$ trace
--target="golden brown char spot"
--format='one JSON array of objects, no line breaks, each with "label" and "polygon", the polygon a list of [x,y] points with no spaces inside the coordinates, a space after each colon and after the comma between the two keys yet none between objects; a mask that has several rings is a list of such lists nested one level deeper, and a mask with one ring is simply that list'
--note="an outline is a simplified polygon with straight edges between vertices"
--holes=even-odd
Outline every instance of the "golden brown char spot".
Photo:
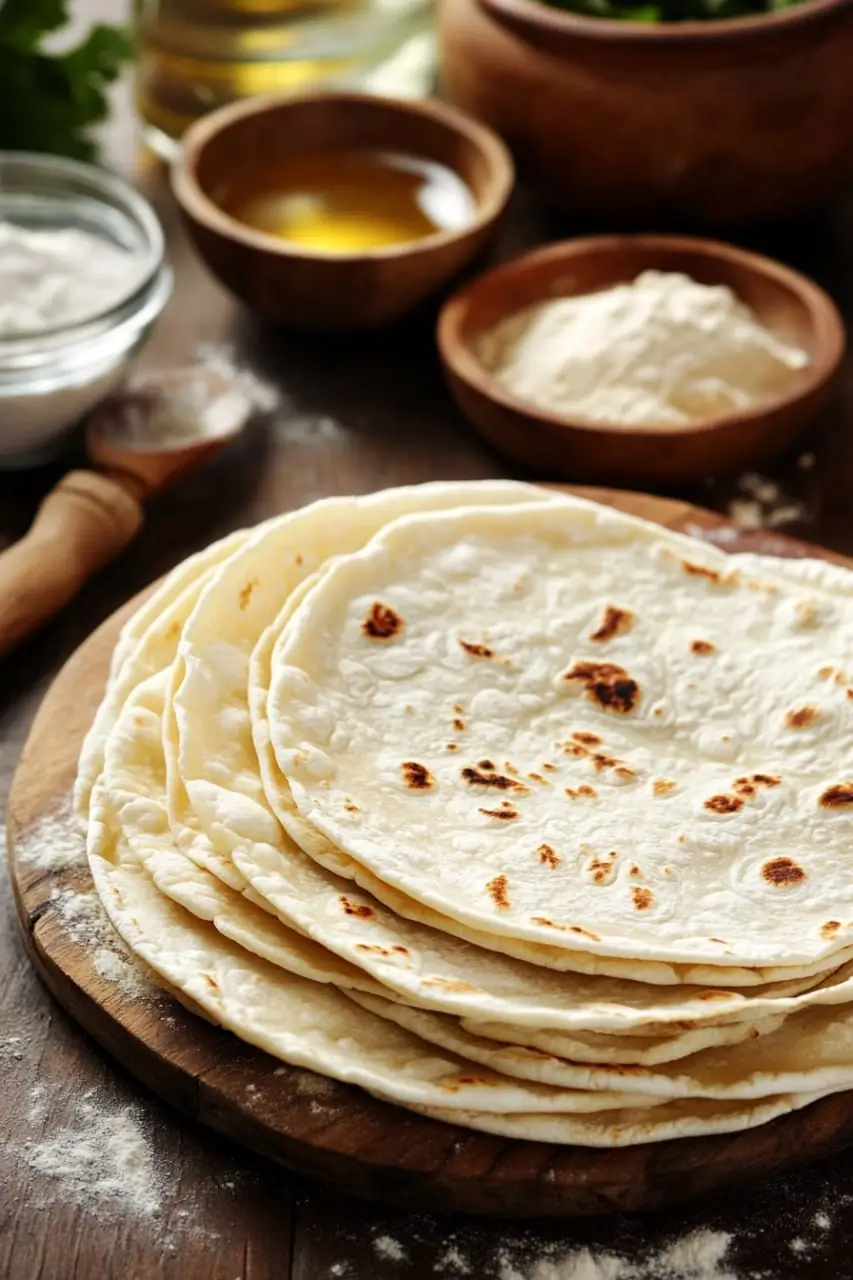
[{"label": "golden brown char spot", "polygon": [[691,642],[690,649],[693,654],[701,656],[706,656],[716,651],[716,646],[710,641],[700,639],[696,639]]},{"label": "golden brown char spot", "polygon": [[594,882],[598,884],[606,883],[612,878],[615,854],[610,854],[608,860],[598,859],[596,858],[590,861],[587,868],[591,875]]},{"label": "golden brown char spot", "polygon": [[841,927],[840,921],[831,920],[824,923],[820,929],[821,936],[826,939],[830,938],[836,934]]},{"label": "golden brown char spot", "polygon": [[364,904],[355,903],[345,896],[341,896],[340,901],[346,914],[352,916],[363,919],[371,918],[374,914],[373,909]]},{"label": "golden brown char spot", "polygon": [[634,615],[628,610],[609,604],[605,606],[603,619],[596,630],[590,635],[589,640],[596,642],[604,642],[619,634],[623,634],[629,631],[633,625]]},{"label": "golden brown char spot", "polygon": [[541,765],[543,770],[549,772],[553,772],[557,771],[557,766],[550,762],[546,762]]},{"label": "golden brown char spot", "polygon": [[476,785],[488,787],[500,790],[510,790],[520,793],[526,793],[529,789],[522,783],[507,775],[486,771],[486,765],[489,770],[494,770],[494,765],[488,761],[480,761],[480,767],[464,767],[461,771],[461,777],[470,785]]},{"label": "golden brown char spot", "polygon": [[677,789],[677,782],[667,779],[655,779],[652,783],[652,791],[654,796],[661,797],[671,794]]},{"label": "golden brown char spot", "polygon": [[464,731],[466,726],[462,719],[457,717],[453,719],[452,723],[452,727],[455,731],[460,732]]},{"label": "golden brown char spot", "polygon": [[165,633],[165,637],[168,639],[176,638],[181,633],[181,625],[179,621],[175,620],[170,624]]},{"label": "golden brown char spot", "polygon": [[460,704],[454,704],[453,709],[455,713],[460,714],[464,714],[464,707]]},{"label": "golden brown char spot", "polygon": [[490,895],[496,907],[500,910],[506,910],[511,906],[508,890],[508,880],[506,876],[502,874],[495,877],[486,884],[486,890]]},{"label": "golden brown char spot", "polygon": [[572,800],[582,798],[592,799],[597,797],[597,791],[592,787],[586,784],[583,784],[575,789],[569,788],[565,788],[565,794]]},{"label": "golden brown char spot", "polygon": [[359,808],[357,804],[351,800],[346,800],[344,803],[344,807],[346,811],[353,813],[360,812]]},{"label": "golden brown char spot", "polygon": [[478,811],[485,816],[505,821],[509,821],[517,819],[520,815],[517,811],[509,807],[502,807],[499,809],[489,809],[481,807]]},{"label": "golden brown char spot", "polygon": [[700,993],[697,998],[703,1001],[728,1001],[734,998],[734,993],[728,991],[711,989]]},{"label": "golden brown char spot", "polygon": [[639,866],[633,864],[629,870],[629,874],[633,877],[641,875]]},{"label": "golden brown char spot", "polygon": [[475,642],[469,642],[459,638],[459,645],[469,654],[474,657],[487,659],[491,659],[494,655],[493,650],[488,646],[484,644]]},{"label": "golden brown char spot", "polygon": [[561,860],[559,856],[549,844],[542,843],[537,850],[540,863],[554,869],[560,864]]},{"label": "golden brown char spot", "polygon": [[782,777],[761,773],[754,774],[741,777],[736,779],[733,785],[735,789],[744,786],[757,788],[762,787],[771,789],[781,785]]},{"label": "golden brown char spot", "polygon": [[531,922],[540,926],[564,932],[570,932],[596,942],[601,939],[598,935],[579,926],[575,925],[566,926],[552,921],[548,918],[540,916],[532,916]]},{"label": "golden brown char spot", "polygon": [[434,785],[434,779],[427,767],[420,763],[413,761],[407,761],[402,763],[400,767],[403,773],[403,778],[407,787],[414,790],[428,790]]},{"label": "golden brown char spot", "polygon": [[565,674],[564,679],[583,683],[588,699],[603,708],[621,714],[628,714],[635,708],[639,700],[639,686],[622,667],[612,663],[598,663],[590,661],[582,661],[577,663]]},{"label": "golden brown char spot", "polygon": [[853,687],[846,688],[846,695],[847,699],[853,700]]},{"label": "golden brown char spot", "polygon": [[393,952],[406,955],[410,954],[407,948],[400,944],[394,944],[391,949]]},{"label": "golden brown char spot", "polygon": [[704,802],[704,807],[710,811],[720,814],[728,814],[736,812],[743,807],[743,801],[740,797],[733,795],[719,794],[711,797]]},{"label": "golden brown char spot", "polygon": [[400,632],[404,626],[404,620],[390,607],[377,600],[372,606],[369,614],[362,624],[362,630],[365,635],[375,639],[389,639]]},{"label": "golden brown char spot", "polygon": [[505,772],[509,774],[514,777],[519,777],[519,771],[510,761],[505,761],[504,768]]},{"label": "golden brown char spot", "polygon": [[713,937],[710,937],[709,941],[716,944],[725,945],[729,945],[725,940]]},{"label": "golden brown char spot", "polygon": [[255,589],[259,584],[258,578],[251,578],[240,591],[238,595],[238,603],[241,611],[245,611],[249,604],[253,593]]},{"label": "golden brown char spot", "polygon": [[295,553],[294,558],[294,562],[297,566],[301,566],[304,562],[303,556],[299,553]]},{"label": "golden brown char spot", "polygon": [[659,707],[654,707],[652,714],[654,718],[660,718],[663,716],[664,712],[663,708]]},{"label": "golden brown char spot", "polygon": [[530,772],[527,776],[532,780],[538,782],[543,785],[546,784],[546,779],[540,774],[536,772]]},{"label": "golden brown char spot", "polygon": [[458,744],[454,743],[447,743],[445,749],[447,751],[454,751],[458,750]]},{"label": "golden brown char spot", "polygon": [[454,992],[462,994],[478,993],[478,988],[469,983],[460,980],[448,979],[441,977],[433,977],[424,980],[424,985],[438,988],[450,992]]},{"label": "golden brown char spot", "polygon": [[356,949],[367,953],[376,954],[384,956],[388,956],[390,953],[388,949],[380,945],[356,944]]},{"label": "golden brown char spot", "polygon": [[652,891],[646,887],[638,886],[633,886],[631,892],[632,899],[634,907],[638,910],[643,910],[647,909],[653,904],[654,898]]},{"label": "golden brown char spot", "polygon": [[818,802],[821,807],[830,809],[843,808],[853,805],[853,782],[845,781],[828,787],[820,796]]},{"label": "golden brown char spot", "polygon": [[722,581],[722,575],[716,570],[699,565],[689,561],[684,560],[681,562],[684,572],[691,576],[701,576],[713,582],[718,583]]},{"label": "golden brown char spot", "polygon": [[806,873],[792,858],[783,856],[770,860],[762,865],[761,872],[762,878],[769,884],[779,887],[789,887],[800,883],[806,879]]},{"label": "golden brown char spot", "polygon": [[823,666],[818,671],[818,678],[822,680],[826,680],[838,675],[836,667],[830,666]]},{"label": "golden brown char spot", "polygon": [[494,762],[488,759],[483,759],[478,762],[478,768],[484,770],[494,770],[495,768]]},{"label": "golden brown char spot", "polygon": [[760,1033],[757,1027],[751,1026],[748,1033],[750,1039],[756,1039],[760,1037]]},{"label": "golden brown char spot", "polygon": [[585,746],[596,746],[601,744],[602,740],[599,735],[591,732],[583,731],[573,732],[571,736],[574,741]]}]

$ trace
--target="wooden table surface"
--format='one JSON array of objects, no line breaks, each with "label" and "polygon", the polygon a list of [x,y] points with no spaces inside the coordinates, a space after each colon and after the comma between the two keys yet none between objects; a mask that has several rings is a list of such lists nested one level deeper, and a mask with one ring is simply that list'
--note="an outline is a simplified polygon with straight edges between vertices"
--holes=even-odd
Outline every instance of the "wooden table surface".
[{"label": "wooden table surface", "polygon": [[[575,1280],[575,1272],[545,1265],[581,1248],[625,1254],[638,1264],[682,1234],[703,1227],[732,1234],[729,1251],[715,1276],[798,1279],[851,1275],[853,1248],[853,1155],[842,1155],[806,1173],[674,1213],[569,1224],[519,1224],[405,1215],[351,1201],[295,1179],[189,1123],[143,1091],[59,1011],[28,966],[5,874],[0,889],[0,1280],[412,1280],[430,1276],[484,1280]],[[380,338],[312,340],[262,331],[208,277],[189,251],[162,183],[150,169],[141,177],[166,223],[177,288],[143,360],[150,367],[185,363],[206,343],[220,344],[279,390],[281,401],[217,462],[158,502],[137,542],[46,631],[5,662],[0,690],[0,794],[5,795],[34,711],[60,665],[98,624],[140,588],[191,552],[235,528],[323,496],[421,480],[499,476],[508,469],[464,424],[443,390],[431,336],[432,316],[419,316]],[[804,516],[785,530],[853,554],[853,362],[850,358],[837,406],[808,439],[763,471],[781,487],[779,504],[802,504]],[[751,237],[750,243],[782,257],[821,280],[853,323],[853,209],[850,204],[806,225]],[[156,1206],[134,1194],[135,1179],[110,1191],[86,1175],[103,1137],[101,1118],[130,1125],[156,1170]],[[38,499],[61,473],[59,468],[0,477],[0,547],[24,533]],[[535,240],[553,239],[576,229],[518,200],[497,252],[506,257]],[[748,497],[731,476],[682,495],[724,511],[731,500]],[[124,106],[111,131],[110,149],[122,168],[134,168],[130,112]],[[76,9],[90,14],[110,10],[108,0],[90,0]],[[654,1275],[688,1280],[697,1273],[670,1266]],[[94,1149],[80,1147],[88,1124]]]}]

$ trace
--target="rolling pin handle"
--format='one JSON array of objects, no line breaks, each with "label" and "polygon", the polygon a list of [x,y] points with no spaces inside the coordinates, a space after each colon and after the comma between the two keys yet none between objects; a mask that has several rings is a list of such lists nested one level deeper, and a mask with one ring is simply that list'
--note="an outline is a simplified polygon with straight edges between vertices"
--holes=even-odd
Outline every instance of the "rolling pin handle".
[{"label": "rolling pin handle", "polygon": [[110,562],[133,538],[143,521],[143,510],[138,500],[116,479],[83,470],[68,473],[41,503],[31,528],[21,540],[0,554],[0,657],[65,607],[94,572]]}]

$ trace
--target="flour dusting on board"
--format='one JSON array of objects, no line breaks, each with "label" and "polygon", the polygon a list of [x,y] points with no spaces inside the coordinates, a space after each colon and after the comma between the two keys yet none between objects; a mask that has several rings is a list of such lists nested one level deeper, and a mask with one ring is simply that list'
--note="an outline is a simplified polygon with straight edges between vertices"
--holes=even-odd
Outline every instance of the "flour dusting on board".
[{"label": "flour dusting on board", "polygon": [[85,859],[85,838],[75,825],[70,803],[68,799],[57,806],[26,831],[16,845],[16,858],[21,865],[47,871],[58,871],[84,865]]}]

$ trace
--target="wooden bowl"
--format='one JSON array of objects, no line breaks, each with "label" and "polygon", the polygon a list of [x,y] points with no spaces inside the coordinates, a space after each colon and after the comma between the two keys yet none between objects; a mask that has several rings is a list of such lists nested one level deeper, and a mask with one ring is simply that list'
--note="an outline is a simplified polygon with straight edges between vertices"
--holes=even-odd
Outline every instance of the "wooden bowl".
[{"label": "wooden bowl", "polygon": [[[468,420],[500,451],[545,477],[633,484],[690,482],[751,465],[785,446],[806,427],[826,402],[844,351],[844,326],[835,306],[820,287],[775,261],[724,244],[696,238],[664,236],[614,236],[571,240],[547,246],[480,276],[446,303],[438,320],[438,342],[451,392]],[[810,365],[793,375],[784,392],[749,409],[730,412],[684,426],[605,423],[574,419],[519,401],[504,389],[478,357],[479,338],[506,316],[545,299],[588,293],[631,280],[646,268],[684,272],[703,284],[727,284],[755,313],[765,326],[809,352]]]},{"label": "wooden bowl", "polygon": [[[506,205],[514,180],[512,161],[503,143],[487,129],[451,108],[431,102],[402,102],[359,94],[324,94],[254,99],[215,111],[193,126],[185,136],[183,152],[173,172],[173,188],[197,250],[215,276],[254,311],[269,320],[312,330],[371,327],[392,321],[428,298],[454,277],[483,249]],[[244,167],[256,167],[260,157],[273,163],[292,153],[326,149],[374,148],[405,153],[446,165],[465,181],[475,198],[476,216],[465,228],[442,232],[411,243],[344,255],[325,254],[255,231],[226,214],[216,203],[217,190]]]},{"label": "wooden bowl", "polygon": [[493,127],[511,145],[522,177],[538,183],[550,197],[579,214],[617,225],[716,227],[787,216],[825,202],[848,182],[853,174],[853,0],[807,0],[784,11],[734,20],[654,24],[583,17],[533,0],[439,0],[439,32],[443,85],[450,100]]}]

